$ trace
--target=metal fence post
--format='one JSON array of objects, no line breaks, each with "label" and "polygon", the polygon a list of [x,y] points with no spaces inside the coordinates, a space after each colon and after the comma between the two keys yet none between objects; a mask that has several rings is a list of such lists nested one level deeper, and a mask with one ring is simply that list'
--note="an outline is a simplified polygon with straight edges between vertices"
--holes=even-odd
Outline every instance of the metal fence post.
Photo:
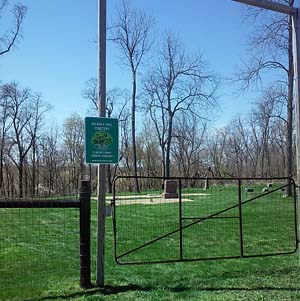
[{"label": "metal fence post", "polygon": [[180,241],[179,250],[180,260],[183,260],[183,241],[182,224],[182,184],[181,179],[177,180],[179,181],[179,237]]},{"label": "metal fence post", "polygon": [[90,247],[90,223],[91,219],[90,215],[91,211],[90,204],[91,189],[90,185],[90,181],[82,180],[81,183],[80,194],[79,199],[80,197],[80,286],[84,288],[91,288],[91,263],[90,252],[91,254]]},{"label": "metal fence post", "polygon": [[240,241],[240,256],[242,259],[244,255],[244,251],[243,234],[243,225],[242,208],[242,195],[241,188],[242,182],[240,178],[238,180],[238,200],[239,218],[239,223]]}]

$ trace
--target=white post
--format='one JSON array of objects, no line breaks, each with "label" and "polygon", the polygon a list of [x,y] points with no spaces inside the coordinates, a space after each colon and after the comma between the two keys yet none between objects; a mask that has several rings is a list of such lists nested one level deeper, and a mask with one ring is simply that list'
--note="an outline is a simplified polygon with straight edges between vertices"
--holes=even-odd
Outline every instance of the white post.
[{"label": "white post", "polygon": [[[300,215],[300,208],[299,204],[300,198],[300,188],[299,190],[300,184],[300,82],[299,78],[300,66],[300,27],[299,8],[296,14],[292,15],[293,39],[293,52],[294,74],[294,86],[293,90],[294,94],[295,114],[296,136],[296,151],[297,173],[297,202],[298,232],[299,234],[300,229],[300,225],[299,221]],[[299,266],[300,264],[300,250],[298,250],[299,258]],[[299,248],[299,241],[298,246]]]},{"label": "white post", "polygon": [[[105,204],[106,182],[106,165],[100,164],[98,166],[98,187],[97,210],[97,244],[96,267],[96,284],[100,287],[104,287],[104,266],[105,260],[104,256],[105,248]],[[106,44],[106,0],[98,0],[98,56],[99,77],[98,88],[98,101],[99,117],[105,117],[106,113]]]}]

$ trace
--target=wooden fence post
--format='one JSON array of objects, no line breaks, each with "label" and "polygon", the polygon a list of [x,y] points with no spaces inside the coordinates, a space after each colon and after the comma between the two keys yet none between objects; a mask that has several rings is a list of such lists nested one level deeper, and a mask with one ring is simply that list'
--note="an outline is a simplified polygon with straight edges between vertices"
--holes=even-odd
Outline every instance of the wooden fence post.
[{"label": "wooden fence post", "polygon": [[91,288],[91,256],[90,237],[91,207],[90,202],[91,192],[90,181],[82,180],[81,185],[79,197],[80,199],[80,286],[84,288]]}]

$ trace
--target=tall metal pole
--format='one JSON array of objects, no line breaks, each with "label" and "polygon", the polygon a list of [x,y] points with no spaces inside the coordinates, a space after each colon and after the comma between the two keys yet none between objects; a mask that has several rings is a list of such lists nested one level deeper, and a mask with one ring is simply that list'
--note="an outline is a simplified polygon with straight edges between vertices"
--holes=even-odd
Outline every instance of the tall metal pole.
[{"label": "tall metal pole", "polygon": [[[102,164],[98,164],[98,187],[97,210],[97,242],[96,275],[96,283],[98,287],[104,287],[104,271],[105,259],[104,255],[105,251],[105,207],[106,179],[106,166]],[[106,113],[106,0],[98,0],[98,56],[98,64],[99,69],[98,78],[99,79],[98,86],[98,101],[99,117],[105,117]]]},{"label": "tall metal pole", "polygon": [[[296,190],[298,195],[297,210],[297,219],[298,225],[297,223],[298,232],[299,234],[300,226],[299,222],[300,216],[300,208],[299,204],[300,198],[300,143],[300,81],[299,77],[300,71],[300,21],[299,8],[296,14],[292,14],[293,46],[293,52],[294,74],[294,88],[293,93],[294,91],[295,114],[296,136],[296,151],[297,173],[297,188]],[[298,240],[299,258],[299,266],[300,264],[300,255],[299,242]]]}]

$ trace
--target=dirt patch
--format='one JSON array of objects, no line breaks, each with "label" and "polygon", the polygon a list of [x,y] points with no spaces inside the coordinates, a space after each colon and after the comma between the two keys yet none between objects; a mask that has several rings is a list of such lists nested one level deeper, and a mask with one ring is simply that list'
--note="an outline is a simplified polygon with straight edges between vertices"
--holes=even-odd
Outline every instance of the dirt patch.
[{"label": "dirt patch", "polygon": [[211,194],[205,193],[182,193],[182,196],[208,196]]},{"label": "dirt patch", "polygon": [[[179,203],[179,199],[177,198],[172,198],[166,199],[162,197],[156,197],[154,198],[148,198],[130,199],[121,199],[117,198],[116,201],[116,205],[124,205],[143,204],[150,204],[148,205],[155,204],[174,203]],[[193,201],[193,200],[186,198],[182,198],[182,202],[189,202]]]},{"label": "dirt patch", "polygon": [[[135,199],[142,199],[140,198],[147,199],[157,199],[155,198],[161,199],[162,197],[162,195],[160,194],[148,194],[144,195],[140,194],[142,195],[119,195],[115,198],[120,199],[126,199],[130,200]],[[192,196],[207,196],[211,194],[203,193],[183,193],[182,196],[187,196],[185,197]],[[111,199],[113,197],[106,197]],[[179,199],[177,198],[176,198],[174,199]]]},{"label": "dirt patch", "polygon": [[[171,198],[167,199],[163,197],[159,194],[148,194],[146,195],[120,195],[116,197],[116,205],[121,205],[142,204],[156,204],[175,203],[179,203],[179,199],[177,198]],[[183,192],[182,197],[183,195],[182,202],[189,202],[194,201],[188,198],[190,196],[201,196],[205,197],[211,194],[203,193],[184,193]],[[112,199],[112,196],[106,196],[106,203],[109,204]],[[92,200],[97,200],[97,198],[93,196]]]}]

